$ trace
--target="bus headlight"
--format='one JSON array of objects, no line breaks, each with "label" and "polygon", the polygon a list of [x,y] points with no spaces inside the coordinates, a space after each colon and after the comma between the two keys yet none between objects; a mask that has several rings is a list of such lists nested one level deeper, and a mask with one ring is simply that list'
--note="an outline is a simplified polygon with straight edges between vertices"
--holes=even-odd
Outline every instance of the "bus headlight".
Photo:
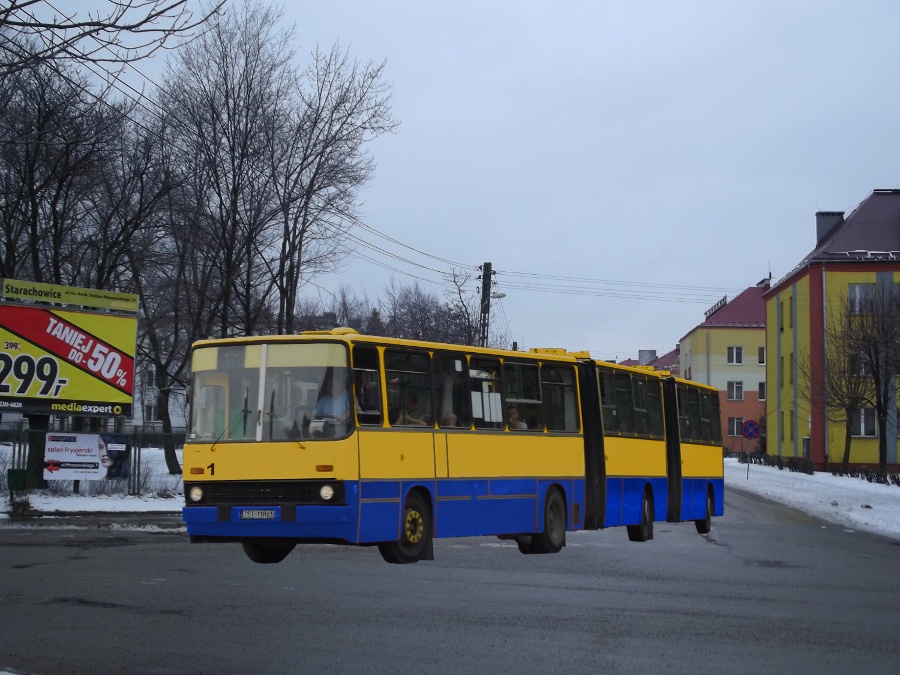
[{"label": "bus headlight", "polygon": [[196,503],[202,501],[204,496],[204,492],[202,486],[194,485],[189,489],[188,496],[191,501]]},{"label": "bus headlight", "polygon": [[319,494],[322,500],[327,501],[331,500],[334,496],[335,492],[334,488],[330,485],[325,484],[320,489]]}]

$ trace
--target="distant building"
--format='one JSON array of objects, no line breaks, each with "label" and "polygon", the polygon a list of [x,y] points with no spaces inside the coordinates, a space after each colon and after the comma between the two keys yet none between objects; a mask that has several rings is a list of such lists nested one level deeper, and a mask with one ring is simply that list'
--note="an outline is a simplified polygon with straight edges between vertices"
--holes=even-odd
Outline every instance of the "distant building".
[{"label": "distant building", "polygon": [[[845,435],[845,421],[829,421],[821,396],[811,396],[809,381],[820,382],[826,377],[826,325],[834,309],[865,314],[864,302],[854,308],[851,298],[862,299],[884,287],[897,289],[900,281],[900,190],[873,190],[845,220],[843,212],[816,212],[816,246],[793,270],[766,292],[767,344],[769,356],[766,372],[770,388],[767,406],[769,453],[791,457],[808,456],[817,468],[842,459]],[[850,460],[852,464],[878,465],[878,431],[872,408],[864,407],[855,416]],[[887,464],[896,466],[898,462],[898,437],[896,404],[890,403],[887,430]]]},{"label": "distant building", "polygon": [[662,370],[669,371],[673,376],[678,376],[680,371],[679,366],[679,349],[676,345],[676,348],[662,356],[658,357],[656,350],[639,350],[639,359],[629,359],[619,362],[620,365],[633,366],[648,366],[658,370]]},{"label": "distant building", "polygon": [[682,377],[713,386],[719,390],[723,446],[733,452],[758,450],[764,447],[764,435],[748,440],[742,433],[745,422],[755,421],[765,430],[766,381],[765,377],[766,347],[765,305],[763,297],[769,287],[769,277],[746,289],[730,301],[723,298],[706,312],[705,320],[685,335],[680,342],[680,369]]}]

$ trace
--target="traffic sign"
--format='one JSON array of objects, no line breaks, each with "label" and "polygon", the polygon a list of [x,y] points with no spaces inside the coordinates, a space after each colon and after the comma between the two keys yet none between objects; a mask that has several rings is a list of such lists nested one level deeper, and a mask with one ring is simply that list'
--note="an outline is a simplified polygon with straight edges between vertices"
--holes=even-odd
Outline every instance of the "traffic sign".
[{"label": "traffic sign", "polygon": [[741,431],[743,437],[750,440],[758,438],[760,436],[761,430],[759,423],[754,420],[746,420],[742,426]]}]

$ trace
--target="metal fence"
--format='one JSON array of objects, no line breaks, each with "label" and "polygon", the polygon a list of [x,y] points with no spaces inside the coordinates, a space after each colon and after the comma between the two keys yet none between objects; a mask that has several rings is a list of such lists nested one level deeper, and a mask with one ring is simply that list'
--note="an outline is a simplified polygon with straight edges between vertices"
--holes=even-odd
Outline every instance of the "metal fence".
[{"label": "metal fence", "polygon": [[[175,448],[175,459],[180,467],[185,431],[180,429],[168,435],[159,431],[135,428],[116,435],[126,436],[128,471],[124,479],[74,480],[44,480],[41,489],[56,495],[79,494],[91,496],[108,495],[141,495],[174,496],[181,493],[181,475],[169,473],[164,454],[167,441]],[[0,493],[12,497],[14,492],[26,491],[29,448],[35,445],[42,447],[44,442],[43,435],[54,430],[30,429],[23,420],[14,425],[0,428]]]}]

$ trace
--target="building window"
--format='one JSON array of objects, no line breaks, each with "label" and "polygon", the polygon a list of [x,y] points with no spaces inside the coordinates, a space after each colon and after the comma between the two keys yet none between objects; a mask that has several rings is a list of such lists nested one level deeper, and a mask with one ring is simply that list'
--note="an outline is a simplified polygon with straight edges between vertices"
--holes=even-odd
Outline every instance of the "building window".
[{"label": "building window", "polygon": [[158,421],[159,419],[157,415],[157,406],[154,404],[145,404],[144,409],[144,422]]},{"label": "building window", "polygon": [[727,394],[728,400],[743,400],[743,385],[742,381],[728,381],[727,386]]},{"label": "building window", "polygon": [[856,375],[866,377],[870,377],[874,374],[871,365],[870,361],[865,350],[859,349],[850,355],[850,373]]},{"label": "building window", "polygon": [[758,365],[765,365],[766,361],[766,351],[765,347],[758,347]]},{"label": "building window", "polygon": [[851,314],[871,314],[874,308],[875,292],[875,284],[848,284],[848,298],[849,310]]},{"label": "building window", "polygon": [[743,361],[742,358],[742,347],[738,346],[728,346],[727,349],[727,364],[732,365],[741,365]]},{"label": "building window", "polygon": [[731,437],[738,436],[742,436],[742,429],[744,422],[744,418],[740,417],[728,417],[728,427],[727,434]]},{"label": "building window", "polygon": [[766,400],[766,383],[764,382],[760,382],[758,392],[759,390],[759,400],[762,401]]},{"label": "building window", "polygon": [[853,435],[863,437],[876,437],[876,416],[874,408],[869,407],[865,407],[858,410],[854,413],[852,421]]}]

